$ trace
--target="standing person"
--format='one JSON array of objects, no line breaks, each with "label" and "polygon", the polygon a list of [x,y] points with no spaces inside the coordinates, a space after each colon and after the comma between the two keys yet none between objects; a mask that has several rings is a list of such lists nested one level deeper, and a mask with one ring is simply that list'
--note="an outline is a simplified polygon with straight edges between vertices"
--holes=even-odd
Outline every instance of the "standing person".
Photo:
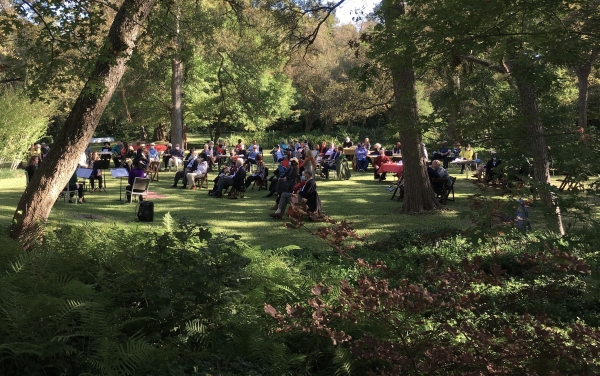
[{"label": "standing person", "polygon": [[[465,160],[469,160],[469,161],[473,160],[474,153],[472,149],[470,144],[467,144],[466,148],[462,150],[461,151],[459,157]],[[463,173],[465,168],[465,164],[462,164],[461,170],[461,174]]]},{"label": "standing person", "polygon": [[90,163],[89,168],[92,168],[92,172],[89,178],[91,188],[91,192],[95,192],[95,181],[98,180],[99,184],[99,189],[102,190],[103,188],[103,183],[100,165],[101,164],[100,159],[98,152],[93,152]]},{"label": "standing person", "polygon": [[42,142],[41,145],[41,149],[42,159],[45,159],[47,155],[48,154],[50,149],[47,144]]},{"label": "standing person", "polygon": [[145,142],[147,137],[147,134],[145,129],[144,126],[141,126],[140,133],[140,142]]},{"label": "standing person", "polygon": [[[130,184],[126,187],[127,195],[127,202],[131,204],[131,193],[134,182],[136,177],[143,178],[147,177],[145,172],[144,168],[139,159],[136,159],[133,163],[133,167],[129,174],[128,180],[128,184]],[[143,203],[144,198],[140,194],[139,201]]]},{"label": "standing person", "polygon": [[308,146],[306,146],[305,153],[305,157],[303,167],[304,171],[308,170],[312,172],[314,177],[314,173],[316,169],[316,159],[311,152]]},{"label": "standing person", "polygon": [[28,183],[32,179],[34,174],[38,167],[39,162],[39,158],[37,155],[29,156],[28,163],[25,169],[28,177]]}]

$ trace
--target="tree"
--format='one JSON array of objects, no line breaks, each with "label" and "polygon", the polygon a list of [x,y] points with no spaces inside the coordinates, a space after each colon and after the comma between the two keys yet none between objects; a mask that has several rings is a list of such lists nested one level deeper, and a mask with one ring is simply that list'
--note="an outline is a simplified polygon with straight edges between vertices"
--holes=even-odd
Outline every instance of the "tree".
[{"label": "tree", "polygon": [[45,114],[49,113],[48,106],[40,102],[31,102],[23,92],[23,90],[7,88],[3,90],[0,88],[0,139],[2,143],[0,147],[0,170],[5,161],[11,161],[11,170],[15,169],[25,156],[29,146],[41,138],[45,133],[49,119]]},{"label": "tree", "polygon": [[11,238],[21,240],[26,249],[39,239],[41,232],[40,224],[46,221],[53,205],[61,190],[74,172],[79,157],[84,151],[97,125],[104,110],[125,70],[125,65],[133,50],[140,30],[156,0],[125,0],[119,9],[113,21],[100,53],[84,87],[76,101],[52,149],[26,189],[16,209],[10,231]]}]

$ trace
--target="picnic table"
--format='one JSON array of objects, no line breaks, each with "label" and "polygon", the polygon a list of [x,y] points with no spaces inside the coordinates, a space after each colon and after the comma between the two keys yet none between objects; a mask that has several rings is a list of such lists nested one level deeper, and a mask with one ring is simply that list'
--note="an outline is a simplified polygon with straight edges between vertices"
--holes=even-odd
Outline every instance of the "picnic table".
[{"label": "picnic table", "polygon": [[381,165],[381,166],[378,171],[379,174],[386,172],[390,172],[395,174],[398,179],[403,175],[403,170],[404,168],[402,164],[392,163],[388,163]]},{"label": "picnic table", "polygon": [[450,162],[450,164],[457,165],[464,165],[468,168],[465,168],[466,176],[468,179],[468,175],[471,169],[470,165],[474,165],[476,166],[479,161],[480,160],[472,160],[460,159],[458,158]]}]

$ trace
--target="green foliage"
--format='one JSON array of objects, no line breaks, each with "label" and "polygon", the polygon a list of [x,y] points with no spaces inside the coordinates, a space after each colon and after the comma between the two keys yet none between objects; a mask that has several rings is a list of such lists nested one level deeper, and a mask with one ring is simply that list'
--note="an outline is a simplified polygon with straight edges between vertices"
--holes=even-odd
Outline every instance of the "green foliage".
[{"label": "green foliage", "polygon": [[49,107],[39,102],[31,102],[22,91],[17,89],[6,88],[0,91],[0,139],[3,143],[0,147],[0,169],[2,166],[2,161],[19,161],[24,160],[29,146],[39,140],[46,130],[48,123],[48,119]]}]

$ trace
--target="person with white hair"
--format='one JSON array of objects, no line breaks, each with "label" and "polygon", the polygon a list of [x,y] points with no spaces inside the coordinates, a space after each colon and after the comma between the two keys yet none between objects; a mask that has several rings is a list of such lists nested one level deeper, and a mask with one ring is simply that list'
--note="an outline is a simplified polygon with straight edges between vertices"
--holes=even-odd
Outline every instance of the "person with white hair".
[{"label": "person with white hair", "polygon": [[192,155],[188,160],[188,165],[181,171],[177,171],[175,174],[173,188],[176,188],[178,183],[180,179],[183,179],[183,189],[185,189],[187,184],[186,174],[193,172],[197,170],[198,158],[198,153],[195,149],[190,154]]},{"label": "person with white hair", "polygon": [[209,196],[210,195],[216,198],[222,198],[222,191],[230,186],[234,186],[234,189],[240,190],[245,183],[246,173],[244,166],[244,158],[238,158],[235,163],[237,168],[230,175],[226,176],[219,176],[216,188],[214,191],[209,192]]},{"label": "person with white hair", "polygon": [[195,179],[199,177],[205,177],[208,171],[208,163],[199,157],[195,160],[196,169],[186,174],[187,181],[189,186],[191,190],[196,190]]},{"label": "person with white hair", "polygon": [[341,145],[345,148],[348,148],[353,146],[353,142],[351,141],[350,137],[346,137],[345,140],[345,142]]},{"label": "person with white hair", "polygon": [[169,173],[174,165],[176,172],[179,168],[179,166],[183,164],[184,151],[180,148],[180,144],[176,144],[174,149],[171,150],[171,157],[169,160],[168,167]]}]

